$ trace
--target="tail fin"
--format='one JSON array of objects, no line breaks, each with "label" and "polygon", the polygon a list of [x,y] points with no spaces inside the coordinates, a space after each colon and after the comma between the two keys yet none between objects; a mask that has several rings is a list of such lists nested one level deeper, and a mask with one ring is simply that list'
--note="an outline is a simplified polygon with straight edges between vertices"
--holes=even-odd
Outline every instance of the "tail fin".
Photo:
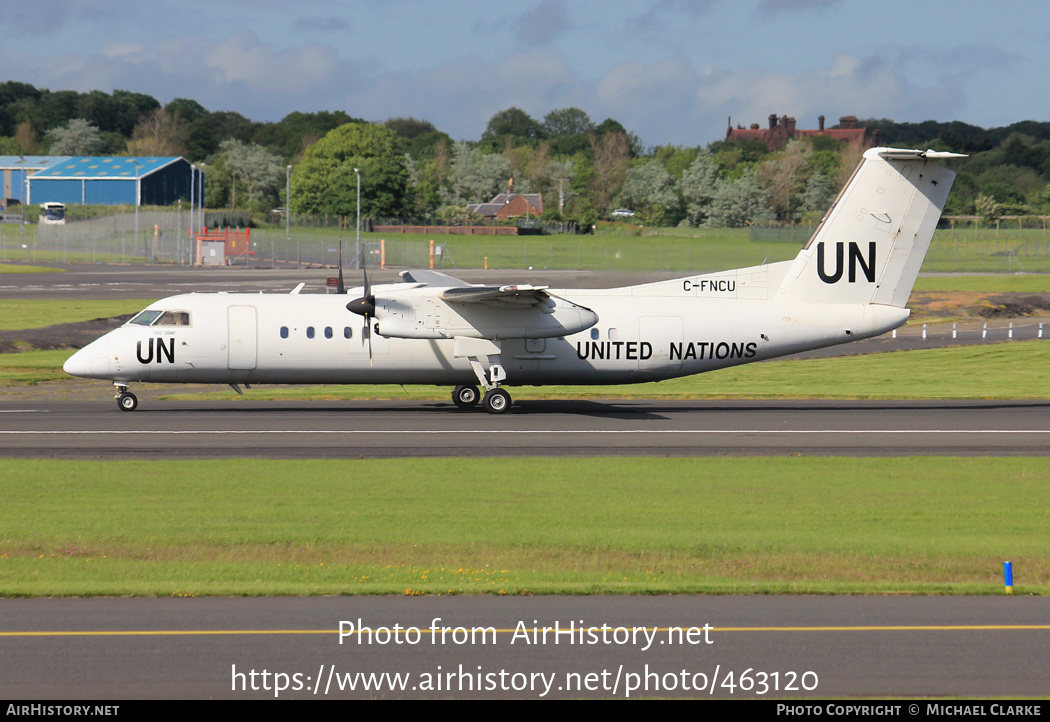
[{"label": "tail fin", "polygon": [[956,174],[930,160],[964,156],[952,153],[873,147],[864,153],[863,159],[813,235],[793,263],[779,291],[779,298],[792,301],[853,304],[882,304],[904,308],[907,302]]}]

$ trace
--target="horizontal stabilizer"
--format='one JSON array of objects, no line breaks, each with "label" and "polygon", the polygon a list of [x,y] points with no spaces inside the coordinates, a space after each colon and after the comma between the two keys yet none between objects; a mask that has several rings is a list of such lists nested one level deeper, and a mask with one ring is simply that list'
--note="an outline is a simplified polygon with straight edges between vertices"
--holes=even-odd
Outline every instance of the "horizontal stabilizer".
[{"label": "horizontal stabilizer", "polygon": [[883,148],[878,150],[878,155],[883,158],[894,160],[921,159],[941,159],[967,157],[966,154],[962,154],[929,150],[925,151],[906,149]]}]

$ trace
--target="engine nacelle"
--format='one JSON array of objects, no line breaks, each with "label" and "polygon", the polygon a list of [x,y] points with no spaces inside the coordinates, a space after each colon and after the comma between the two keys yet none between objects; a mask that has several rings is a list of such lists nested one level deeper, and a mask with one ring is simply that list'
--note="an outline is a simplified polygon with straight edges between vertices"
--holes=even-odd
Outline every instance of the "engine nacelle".
[{"label": "engine nacelle", "polygon": [[386,317],[376,321],[373,328],[383,337],[413,339],[443,339],[448,338],[444,332],[423,326],[419,324],[406,321],[396,318]]}]

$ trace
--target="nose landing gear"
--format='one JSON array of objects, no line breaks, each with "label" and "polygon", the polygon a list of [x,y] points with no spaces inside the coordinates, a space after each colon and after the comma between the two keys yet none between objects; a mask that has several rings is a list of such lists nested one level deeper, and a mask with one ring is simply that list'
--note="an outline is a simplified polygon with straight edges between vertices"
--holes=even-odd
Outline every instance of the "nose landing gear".
[{"label": "nose landing gear", "polygon": [[115,397],[118,406],[121,410],[126,412],[133,411],[137,408],[138,400],[136,396],[127,390],[127,385],[118,385]]}]

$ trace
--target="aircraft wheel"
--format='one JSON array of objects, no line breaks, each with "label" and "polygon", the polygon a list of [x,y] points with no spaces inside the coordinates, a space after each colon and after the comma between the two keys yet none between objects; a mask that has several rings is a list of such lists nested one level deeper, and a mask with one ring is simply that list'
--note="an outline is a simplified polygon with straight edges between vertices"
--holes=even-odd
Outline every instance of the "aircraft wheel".
[{"label": "aircraft wheel", "polygon": [[457,407],[463,409],[469,409],[477,406],[481,398],[477,387],[473,385],[457,385],[452,393],[452,400]]},{"label": "aircraft wheel", "polygon": [[511,398],[508,392],[500,388],[495,388],[486,392],[482,401],[484,407],[487,412],[493,414],[501,414],[506,412],[510,409],[511,403]]},{"label": "aircraft wheel", "polygon": [[126,412],[136,410],[138,403],[137,397],[132,393],[128,392],[120,395],[117,400],[118,405],[121,410]]}]

